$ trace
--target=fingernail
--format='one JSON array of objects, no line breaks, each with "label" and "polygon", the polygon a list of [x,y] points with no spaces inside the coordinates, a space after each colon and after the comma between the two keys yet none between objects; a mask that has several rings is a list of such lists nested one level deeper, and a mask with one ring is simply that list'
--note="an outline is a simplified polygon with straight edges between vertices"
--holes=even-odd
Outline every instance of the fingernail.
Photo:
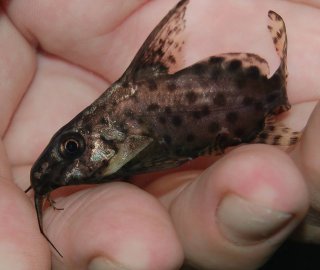
[{"label": "fingernail", "polygon": [[123,267],[123,266],[112,263],[111,261],[103,257],[96,257],[98,258],[94,258],[89,264],[88,269],[91,270],[128,270],[128,269]]},{"label": "fingernail", "polygon": [[236,195],[229,194],[223,199],[218,208],[217,216],[220,229],[225,237],[232,242],[241,245],[254,244],[270,237],[275,234],[287,225],[292,218],[292,214],[279,211],[262,206],[246,200]]}]

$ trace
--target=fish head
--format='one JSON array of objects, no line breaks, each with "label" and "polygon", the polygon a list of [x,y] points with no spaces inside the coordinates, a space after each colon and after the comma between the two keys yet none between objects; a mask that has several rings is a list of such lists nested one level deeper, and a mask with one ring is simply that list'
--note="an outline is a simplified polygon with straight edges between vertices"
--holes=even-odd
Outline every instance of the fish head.
[{"label": "fish head", "polygon": [[31,181],[31,185],[35,192],[40,195],[44,195],[57,188],[62,186],[86,183],[91,178],[96,178],[99,168],[106,166],[108,162],[115,154],[115,146],[111,143],[101,139],[94,132],[89,134],[80,130],[68,129],[59,132],[55,134],[48,145],[44,150],[32,167],[30,175]]},{"label": "fish head", "polygon": [[30,175],[31,181],[31,186],[37,196],[44,196],[53,190],[62,186],[99,183],[107,181],[119,177],[116,172],[151,143],[152,139],[138,134],[129,134],[114,127],[108,124],[94,125],[92,128],[84,127],[78,123],[69,123],[55,134],[47,146],[32,167]]}]

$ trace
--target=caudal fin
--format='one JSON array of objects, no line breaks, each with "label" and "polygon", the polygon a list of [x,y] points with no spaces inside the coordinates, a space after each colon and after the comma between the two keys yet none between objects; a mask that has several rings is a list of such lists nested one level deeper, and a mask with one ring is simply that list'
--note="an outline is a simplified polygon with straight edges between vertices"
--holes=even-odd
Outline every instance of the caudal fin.
[{"label": "caudal fin", "polygon": [[274,45],[277,53],[280,58],[280,63],[279,67],[274,74],[270,79],[271,84],[278,88],[280,82],[280,86],[282,94],[282,104],[276,108],[273,112],[273,114],[277,114],[290,109],[290,105],[288,101],[287,96],[286,90],[288,73],[287,68],[287,36],[285,24],[281,16],[275,12],[270,10],[268,14],[269,19],[268,28],[271,34]]},{"label": "caudal fin", "polygon": [[279,103],[273,108],[271,110],[268,116],[266,117],[264,130],[260,132],[254,141],[256,143],[262,143],[290,147],[296,144],[299,140],[301,136],[301,132],[296,132],[287,127],[282,123],[277,121],[274,115],[278,114],[291,108],[287,98],[286,88],[287,82],[287,37],[285,24],[281,16],[270,10],[268,14],[269,20],[268,28],[271,34],[275,48],[280,59],[280,66],[269,80],[271,90],[276,91],[280,91],[279,96]]}]

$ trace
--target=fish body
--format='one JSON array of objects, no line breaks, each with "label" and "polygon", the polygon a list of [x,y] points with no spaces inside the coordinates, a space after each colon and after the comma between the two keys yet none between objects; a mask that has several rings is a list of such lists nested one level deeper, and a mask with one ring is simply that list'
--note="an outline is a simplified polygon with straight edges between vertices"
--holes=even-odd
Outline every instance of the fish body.
[{"label": "fish body", "polygon": [[[35,194],[35,203],[40,229],[46,238],[42,228],[42,206],[51,191],[62,186],[105,182],[124,178],[136,174],[178,166],[189,160],[208,153],[222,153],[228,147],[243,143],[258,142],[277,144],[294,144],[297,140],[297,133],[291,133],[285,128],[277,126],[272,117],[290,108],[286,92],[287,68],[286,64],[287,48],[287,40],[284,23],[281,17],[273,11],[269,12],[270,23],[268,27],[281,62],[279,67],[270,78],[267,62],[257,55],[248,53],[229,53],[209,57],[181,70],[172,73],[179,61],[178,55],[183,44],[182,33],[185,27],[185,13],[188,0],[182,0],[169,12],[148,37],[121,78],[113,84],[95,101],[56,133],[31,169],[31,185]],[[286,137],[282,134],[286,130]]]}]

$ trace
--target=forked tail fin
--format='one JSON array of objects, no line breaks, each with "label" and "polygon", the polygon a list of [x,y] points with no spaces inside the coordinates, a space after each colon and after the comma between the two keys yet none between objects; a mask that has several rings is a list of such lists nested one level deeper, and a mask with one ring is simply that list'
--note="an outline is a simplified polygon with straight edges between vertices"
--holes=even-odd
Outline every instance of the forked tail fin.
[{"label": "forked tail fin", "polygon": [[280,64],[278,68],[274,74],[270,79],[271,84],[273,84],[276,88],[280,87],[283,97],[283,101],[281,105],[272,113],[277,114],[281,112],[289,110],[291,106],[288,102],[286,89],[288,73],[287,68],[287,37],[285,24],[281,16],[275,12],[270,10],[268,13],[269,21],[268,28],[271,34],[274,45],[277,53],[280,58]]},{"label": "forked tail fin", "polygon": [[291,108],[288,101],[286,89],[287,81],[287,37],[285,24],[281,16],[273,11],[268,12],[269,21],[268,28],[271,34],[275,48],[280,59],[280,64],[277,70],[269,80],[270,84],[270,90],[276,93],[275,97],[278,99],[275,105],[271,110],[268,116],[266,117],[264,130],[260,132],[253,142],[284,146],[289,147],[295,145],[299,140],[301,136],[301,132],[296,132],[287,127],[282,123],[277,121],[274,115],[278,114]]}]

